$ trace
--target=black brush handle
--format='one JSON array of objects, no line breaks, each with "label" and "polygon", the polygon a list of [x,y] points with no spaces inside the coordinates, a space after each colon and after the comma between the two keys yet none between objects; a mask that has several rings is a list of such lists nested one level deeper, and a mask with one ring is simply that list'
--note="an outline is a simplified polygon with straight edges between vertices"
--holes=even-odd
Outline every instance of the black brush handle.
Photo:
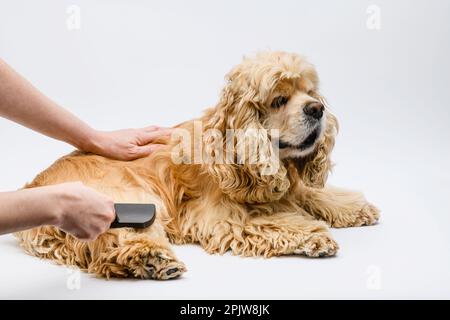
[{"label": "black brush handle", "polygon": [[121,228],[125,227],[140,228],[146,228],[150,226],[154,221],[156,217],[156,209],[154,204],[130,203],[117,203],[113,206],[115,206],[116,218],[109,228]]}]

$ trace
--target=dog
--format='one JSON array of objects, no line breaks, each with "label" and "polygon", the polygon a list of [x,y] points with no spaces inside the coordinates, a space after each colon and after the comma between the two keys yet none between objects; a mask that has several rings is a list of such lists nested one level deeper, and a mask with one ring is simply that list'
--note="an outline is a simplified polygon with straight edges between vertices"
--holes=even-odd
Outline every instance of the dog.
[{"label": "dog", "polygon": [[[201,125],[201,134],[211,130],[220,134],[216,145],[225,145],[226,130],[257,130],[257,139],[268,151],[269,157],[258,156],[252,164],[241,156],[237,162],[236,150],[231,151],[230,162],[204,161],[186,162],[186,153],[200,149],[211,150],[211,139],[204,139],[196,145],[192,142],[180,153],[180,136],[159,141],[166,145],[145,158],[127,162],[108,159],[97,155],[76,151],[58,160],[24,187],[29,188],[72,181],[79,181],[111,197],[115,202],[147,202],[156,204],[157,216],[154,224],[143,230],[127,228],[109,230],[94,241],[84,242],[52,226],[43,226],[16,234],[23,248],[32,255],[53,260],[60,264],[71,265],[102,277],[127,277],[164,280],[178,277],[187,270],[171,250],[171,244],[197,243],[209,253],[223,254],[229,251],[235,255],[250,257],[261,256],[302,255],[310,257],[334,256],[339,248],[327,227],[353,227],[375,224],[379,218],[379,210],[360,193],[324,185],[332,166],[330,156],[338,129],[337,119],[330,111],[318,89],[319,79],[314,66],[301,56],[293,53],[269,51],[247,57],[228,74],[218,103],[199,118],[179,124],[176,128],[195,136],[196,123]],[[235,147],[239,144],[233,137],[228,144]],[[276,128],[277,135],[269,133]],[[173,154],[183,154],[178,159]]]}]

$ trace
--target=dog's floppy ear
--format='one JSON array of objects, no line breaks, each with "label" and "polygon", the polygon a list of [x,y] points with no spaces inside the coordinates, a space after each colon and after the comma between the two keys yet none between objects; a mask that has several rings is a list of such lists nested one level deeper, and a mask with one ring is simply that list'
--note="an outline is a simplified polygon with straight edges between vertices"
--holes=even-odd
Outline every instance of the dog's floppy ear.
[{"label": "dog's floppy ear", "polygon": [[231,82],[224,88],[219,104],[208,114],[205,128],[219,130],[224,138],[223,145],[225,150],[227,142],[225,138],[230,132],[235,134],[237,129],[243,135],[250,133],[250,138],[256,138],[258,146],[264,148],[263,155],[259,150],[251,163],[249,158],[242,159],[239,150],[245,150],[246,140],[232,138],[232,163],[226,163],[220,164],[214,163],[207,165],[208,172],[222,191],[234,201],[241,203],[262,203],[280,199],[288,189],[290,184],[287,178],[285,167],[279,163],[279,158],[274,156],[274,150],[268,134],[261,125],[258,107],[259,102],[255,92],[249,88],[243,90],[235,90]]},{"label": "dog's floppy ear", "polygon": [[[330,155],[335,143],[335,137],[339,130],[337,119],[327,108],[326,115],[326,128],[323,136],[319,142],[314,152],[303,158],[296,160],[296,163],[299,175],[303,183],[310,187],[323,188],[326,182],[328,175],[331,170],[333,165],[330,159]],[[320,99],[324,102],[323,98]]]}]

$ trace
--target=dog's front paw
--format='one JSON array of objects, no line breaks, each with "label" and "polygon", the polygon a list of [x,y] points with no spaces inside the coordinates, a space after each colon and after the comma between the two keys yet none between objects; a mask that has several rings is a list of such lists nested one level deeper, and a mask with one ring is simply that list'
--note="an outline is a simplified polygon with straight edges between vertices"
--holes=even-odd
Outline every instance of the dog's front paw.
[{"label": "dog's front paw", "polygon": [[370,203],[366,202],[361,206],[353,211],[346,212],[336,215],[334,221],[332,221],[331,226],[337,228],[366,226],[375,224],[379,219],[379,209]]},{"label": "dog's front paw", "polygon": [[322,232],[320,233],[314,233],[307,237],[303,244],[299,248],[294,251],[295,254],[300,254],[305,255],[311,257],[320,257],[333,256],[336,254],[339,247],[335,240],[331,236],[328,232]]},{"label": "dog's front paw", "polygon": [[355,220],[355,226],[372,225],[376,223],[379,219],[380,215],[379,213],[379,209],[372,204],[370,203],[366,203],[357,214],[357,216]]}]

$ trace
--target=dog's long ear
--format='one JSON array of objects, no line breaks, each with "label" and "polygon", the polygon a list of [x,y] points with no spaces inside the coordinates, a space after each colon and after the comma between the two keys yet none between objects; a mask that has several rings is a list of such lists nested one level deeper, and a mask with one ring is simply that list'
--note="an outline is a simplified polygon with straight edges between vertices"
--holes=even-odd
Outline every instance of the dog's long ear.
[{"label": "dog's long ear", "polygon": [[[232,149],[231,163],[213,163],[206,166],[208,172],[222,191],[234,201],[242,203],[262,203],[280,199],[288,189],[290,184],[287,178],[285,167],[279,163],[279,158],[274,156],[274,149],[267,131],[263,129],[258,109],[259,99],[253,89],[238,90],[234,88],[231,82],[224,89],[218,105],[207,114],[205,128],[219,130],[224,138],[223,147],[228,153],[230,144],[230,131],[232,135],[238,131],[241,136],[234,136],[231,141]],[[253,138],[252,142],[256,141],[259,148],[264,147],[262,154],[260,148],[256,154],[247,153],[246,144],[249,140],[245,139],[242,140],[243,136]],[[242,149],[248,157],[242,158]],[[256,156],[252,162],[249,161],[251,156]]]},{"label": "dog's long ear", "polygon": [[326,182],[328,175],[332,168],[333,164],[330,159],[330,155],[335,143],[335,136],[337,135],[339,127],[336,117],[329,111],[327,106],[326,117],[326,127],[325,132],[318,144],[314,152],[304,158],[298,159],[296,164],[300,178],[305,185],[312,187],[323,188]]}]

